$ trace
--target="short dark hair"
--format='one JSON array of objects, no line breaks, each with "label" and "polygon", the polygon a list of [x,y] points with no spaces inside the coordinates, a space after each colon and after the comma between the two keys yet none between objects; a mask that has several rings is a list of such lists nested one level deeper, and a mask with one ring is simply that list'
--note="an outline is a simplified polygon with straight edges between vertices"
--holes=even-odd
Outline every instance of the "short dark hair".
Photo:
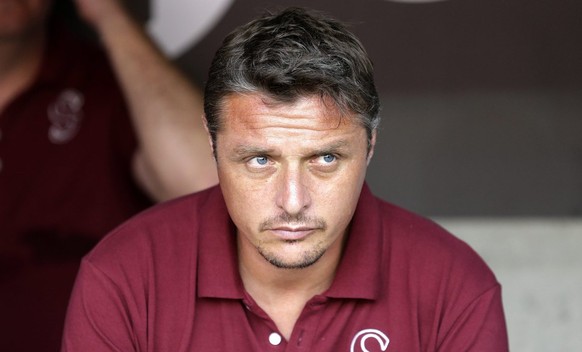
[{"label": "short dark hair", "polygon": [[338,21],[304,9],[293,7],[276,14],[268,14],[239,27],[227,36],[216,53],[210,67],[209,74],[205,89],[204,108],[209,131],[214,145],[221,125],[220,116],[223,99],[232,93],[261,93],[278,102],[293,102],[299,98],[309,95],[318,95],[325,99],[330,98],[341,111],[355,113],[368,132],[368,143],[371,139],[372,132],[379,125],[379,98],[374,84],[372,63],[361,43],[343,24]]}]

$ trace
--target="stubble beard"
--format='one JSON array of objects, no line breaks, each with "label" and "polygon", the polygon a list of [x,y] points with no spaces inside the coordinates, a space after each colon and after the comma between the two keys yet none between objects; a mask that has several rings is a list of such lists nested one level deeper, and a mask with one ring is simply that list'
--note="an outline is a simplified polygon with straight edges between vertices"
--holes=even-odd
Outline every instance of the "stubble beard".
[{"label": "stubble beard", "polygon": [[[290,261],[286,260],[280,256],[273,252],[267,250],[260,245],[256,246],[258,251],[261,256],[272,265],[280,269],[304,269],[316,263],[325,253],[327,249],[319,245],[312,249],[303,253],[300,259],[294,261]],[[293,245],[296,241],[285,241],[289,245]]]},{"label": "stubble beard", "polygon": [[[270,251],[260,243],[256,247],[260,255],[267,261],[274,266],[281,269],[304,269],[316,263],[325,253],[327,249],[322,243],[317,243],[311,248],[303,252],[298,260],[290,261],[285,259],[275,251]],[[309,225],[310,227],[325,231],[327,227],[326,221],[320,218],[307,216],[303,213],[292,215],[284,213],[268,219],[261,223],[259,230],[263,231],[270,228],[275,227],[275,224],[288,224],[292,223]],[[288,240],[283,242],[288,246],[299,245],[304,240]]]}]

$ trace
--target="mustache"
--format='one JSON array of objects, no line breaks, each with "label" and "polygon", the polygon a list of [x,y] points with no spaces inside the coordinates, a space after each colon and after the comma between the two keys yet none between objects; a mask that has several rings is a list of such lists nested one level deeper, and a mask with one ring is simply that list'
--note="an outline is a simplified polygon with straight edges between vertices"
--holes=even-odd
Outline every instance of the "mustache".
[{"label": "mustache", "polygon": [[300,213],[292,215],[287,213],[281,213],[281,214],[271,217],[267,219],[260,223],[259,227],[260,231],[263,231],[279,227],[291,226],[294,227],[302,227],[315,228],[324,230],[327,228],[327,224],[325,220],[321,218],[308,216],[303,213]]}]

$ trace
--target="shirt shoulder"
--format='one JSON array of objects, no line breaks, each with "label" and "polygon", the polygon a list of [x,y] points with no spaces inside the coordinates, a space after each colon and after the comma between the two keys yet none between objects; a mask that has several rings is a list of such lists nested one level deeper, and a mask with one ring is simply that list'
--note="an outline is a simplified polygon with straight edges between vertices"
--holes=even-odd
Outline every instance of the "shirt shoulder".
[{"label": "shirt shoulder", "polygon": [[96,266],[105,270],[111,269],[111,272],[118,272],[119,265],[130,267],[136,264],[156,261],[158,265],[190,257],[193,252],[195,254],[198,241],[198,234],[202,218],[199,213],[203,209],[211,212],[215,209],[220,212],[219,208],[222,200],[220,190],[216,186],[209,189],[156,205],[140,213],[123,223],[103,238],[97,245],[84,259]]},{"label": "shirt shoulder", "polygon": [[499,285],[495,275],[481,256],[469,245],[432,220],[409,211],[379,199],[379,206],[383,215],[382,221],[384,232],[389,243],[385,249],[390,252],[391,257],[401,263],[406,263],[427,286],[433,284],[436,291],[440,280],[445,280],[453,288],[463,286],[465,290],[477,296]]}]

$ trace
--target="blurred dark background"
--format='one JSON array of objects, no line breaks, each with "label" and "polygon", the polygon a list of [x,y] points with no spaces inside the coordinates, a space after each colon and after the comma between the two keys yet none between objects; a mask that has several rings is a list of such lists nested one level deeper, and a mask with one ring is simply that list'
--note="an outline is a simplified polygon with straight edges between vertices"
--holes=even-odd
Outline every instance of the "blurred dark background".
[{"label": "blurred dark background", "polygon": [[[375,155],[369,170],[368,181],[375,192],[387,200],[428,216],[582,216],[582,44],[582,0],[449,0],[424,3],[411,3],[381,0],[326,0],[296,1],[232,0],[209,31],[175,56],[175,61],[194,82],[203,85],[209,63],[222,38],[236,26],[270,9],[278,9],[290,6],[303,6],[323,11],[348,23],[367,48],[376,68],[376,83],[383,102],[383,120]],[[156,16],[155,7],[163,1],[166,6],[179,6],[180,1],[172,0],[126,1],[133,13],[144,23]],[[215,0],[203,0],[199,8]],[[68,7],[65,3],[59,10],[66,13]],[[185,25],[177,31],[190,30]]]}]

